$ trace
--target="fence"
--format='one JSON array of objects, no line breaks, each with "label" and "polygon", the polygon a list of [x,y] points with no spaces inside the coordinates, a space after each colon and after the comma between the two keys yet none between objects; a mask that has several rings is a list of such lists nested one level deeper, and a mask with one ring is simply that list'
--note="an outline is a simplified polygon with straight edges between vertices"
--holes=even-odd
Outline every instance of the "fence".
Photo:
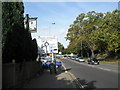
[{"label": "fence", "polygon": [[40,73],[41,68],[41,64],[38,62],[22,62],[24,63],[19,64],[21,63],[17,64],[19,63],[15,63],[3,64],[2,67],[2,88],[19,88],[23,86],[26,81],[31,79],[32,78],[38,73]]}]

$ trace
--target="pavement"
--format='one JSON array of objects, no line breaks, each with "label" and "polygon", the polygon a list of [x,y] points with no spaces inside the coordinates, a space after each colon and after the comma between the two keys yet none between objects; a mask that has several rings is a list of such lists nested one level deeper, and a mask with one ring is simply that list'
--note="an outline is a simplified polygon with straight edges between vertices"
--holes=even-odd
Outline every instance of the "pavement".
[{"label": "pavement", "polygon": [[57,70],[57,74],[54,73],[54,72],[51,74],[50,75],[50,71],[46,69],[45,71],[44,69],[44,72],[40,74],[38,74],[31,80],[26,83],[23,88],[80,88],[80,85],[77,83],[76,78],[73,74],[66,70],[65,71],[66,67],[65,69],[63,66],[61,67]]}]

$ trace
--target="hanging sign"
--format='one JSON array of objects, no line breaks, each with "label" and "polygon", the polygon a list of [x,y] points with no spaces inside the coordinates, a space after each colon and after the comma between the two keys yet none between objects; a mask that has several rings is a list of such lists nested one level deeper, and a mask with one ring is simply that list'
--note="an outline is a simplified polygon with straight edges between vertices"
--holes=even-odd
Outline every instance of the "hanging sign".
[{"label": "hanging sign", "polygon": [[31,33],[36,33],[37,31],[37,18],[29,18],[29,29]]}]

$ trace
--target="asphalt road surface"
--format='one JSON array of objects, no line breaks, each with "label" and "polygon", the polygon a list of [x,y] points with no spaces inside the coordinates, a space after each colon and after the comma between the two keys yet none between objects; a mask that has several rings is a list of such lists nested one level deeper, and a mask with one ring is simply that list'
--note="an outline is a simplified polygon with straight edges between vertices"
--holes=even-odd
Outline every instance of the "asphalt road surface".
[{"label": "asphalt road surface", "polygon": [[[75,75],[75,76],[80,83],[84,86],[88,88],[118,88],[118,66],[113,65],[101,64],[100,62],[100,65],[90,65],[86,63],[88,62],[79,62],[67,59],[62,59],[62,61],[64,65],[68,70],[69,68],[69,72],[70,72]],[[71,67],[71,71],[70,69]]]}]

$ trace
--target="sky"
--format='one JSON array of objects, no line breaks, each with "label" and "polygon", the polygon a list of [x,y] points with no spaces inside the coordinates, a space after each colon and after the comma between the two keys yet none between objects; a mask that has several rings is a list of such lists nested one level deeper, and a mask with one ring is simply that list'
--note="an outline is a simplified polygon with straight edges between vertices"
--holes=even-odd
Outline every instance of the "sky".
[{"label": "sky", "polygon": [[[118,9],[118,4],[117,0],[116,2],[44,2],[40,1],[34,2],[30,2],[26,1],[28,2],[24,2],[24,14],[29,14],[29,17],[38,17],[37,22],[37,33],[32,33],[32,38],[34,38],[40,36],[56,36],[58,37],[58,41],[62,44],[63,44],[65,48],[69,45],[69,41],[65,39],[68,29],[71,23],[72,25],[73,23],[73,22],[80,13],[86,13],[90,11],[102,12],[103,13],[110,12],[116,9]],[[56,24],[51,24],[54,23]]]}]

